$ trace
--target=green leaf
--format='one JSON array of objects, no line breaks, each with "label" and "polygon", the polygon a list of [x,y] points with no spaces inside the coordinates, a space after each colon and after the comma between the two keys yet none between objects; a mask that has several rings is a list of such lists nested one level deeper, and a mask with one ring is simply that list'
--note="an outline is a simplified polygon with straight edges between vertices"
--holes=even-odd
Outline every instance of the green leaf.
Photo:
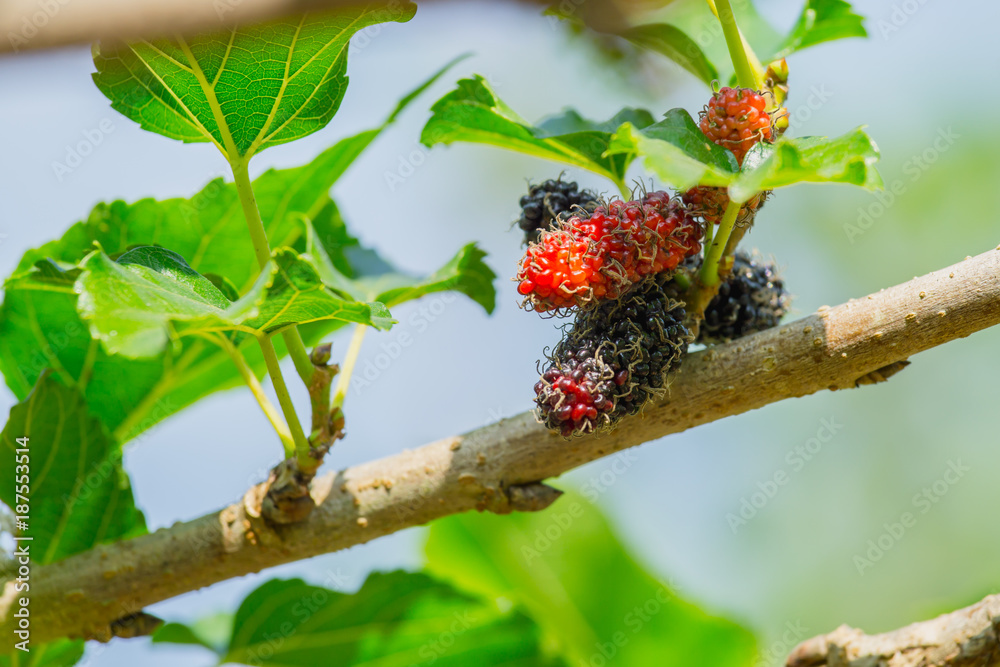
[{"label": "green leaf", "polygon": [[152,643],[165,643],[184,644],[201,646],[217,653],[224,654],[233,629],[233,615],[229,613],[221,613],[201,618],[193,624],[187,625],[180,623],[166,623],[156,630],[152,637]]},{"label": "green leaf", "polygon": [[[519,611],[501,611],[494,603],[469,597],[423,574],[397,572],[372,574],[357,593],[350,595],[294,580],[270,580],[248,595],[236,613],[228,646],[218,651],[222,661],[258,665],[349,667],[364,664],[404,665],[433,663],[443,667],[463,667],[470,665],[488,667],[517,664],[554,667],[562,663],[544,657],[539,646],[537,626]],[[172,630],[156,633],[156,642],[179,641],[209,646],[193,631],[184,634],[174,625]]]},{"label": "green leaf", "polygon": [[878,148],[869,135],[860,127],[848,133],[833,139],[825,137],[782,138],[774,145],[758,144],[745,159],[746,164],[760,158],[759,165],[738,175],[730,186],[730,196],[737,201],[746,201],[758,192],[804,182],[826,182],[852,184],[870,190],[882,189],[883,182],[875,166],[879,158]]},{"label": "green leaf", "polygon": [[607,151],[611,154],[638,154],[644,157],[645,167],[679,190],[686,190],[695,185],[726,185],[738,167],[732,153],[708,140],[686,110],[675,109],[668,112],[662,120],[645,128],[640,128],[628,123],[619,128],[612,138]]},{"label": "green leaf", "polygon": [[587,120],[571,110],[533,126],[522,119],[501,100],[481,75],[473,78],[459,81],[457,89],[443,97],[431,107],[433,114],[423,129],[420,140],[427,146],[464,142],[488,144],[583,168],[607,177],[622,188],[625,173],[631,161],[630,156],[622,154],[605,155],[613,132],[625,121],[641,128],[653,123],[650,113],[643,110],[624,109],[607,121],[597,122]]},{"label": "green leaf", "polygon": [[81,640],[68,640],[64,639],[40,645],[35,643],[29,644],[30,652],[24,652],[17,650],[13,651],[11,655],[0,655],[0,667],[70,667],[78,663],[84,655],[85,643]]},{"label": "green leaf", "polygon": [[187,142],[213,142],[230,161],[246,160],[265,148],[298,139],[324,127],[333,118],[346,92],[348,41],[358,30],[380,23],[409,21],[417,9],[411,2],[393,2],[383,5],[345,8],[185,39],[181,37],[128,43],[102,42],[94,47],[94,60],[97,71],[93,77],[98,88],[111,100],[113,108],[150,131]]},{"label": "green leaf", "polygon": [[[66,385],[79,382],[86,359],[93,357],[84,392],[91,411],[122,442],[138,435],[163,419],[212,392],[243,384],[230,358],[211,342],[187,336],[155,358],[134,360],[110,355],[91,338],[88,326],[78,316],[74,284],[79,270],[71,269],[93,251],[95,241],[113,258],[138,245],[164,245],[187,259],[192,269],[212,279],[221,292],[225,282],[244,292],[252,288],[260,273],[234,186],[217,178],[190,199],[142,200],[131,204],[120,201],[97,205],[87,219],[71,227],[62,238],[25,253],[11,279],[6,282],[3,305],[0,309],[0,370],[16,397],[24,400],[43,371],[50,367]],[[340,271],[353,272],[343,253],[356,246],[328,192],[356,157],[393,121],[418,92],[442,75],[447,65],[402,99],[387,121],[379,126],[344,139],[301,167],[267,171],[254,181],[255,194],[269,238],[277,246],[289,246],[305,252],[309,218],[314,232]],[[303,327],[307,345],[312,345],[344,323],[330,319]],[[263,360],[253,346],[244,346],[243,353],[259,376],[264,372]],[[282,340],[275,338],[275,347],[283,354]]]},{"label": "green leaf", "polygon": [[321,244],[312,235],[307,246],[310,254],[317,258],[316,268],[324,282],[336,286],[360,300],[376,301],[391,307],[432,293],[455,291],[465,294],[485,309],[488,314],[495,309],[496,293],[493,282],[497,274],[483,261],[486,255],[475,243],[467,244],[447,263],[429,276],[417,277],[400,272],[373,252],[353,244],[344,249],[341,257],[348,267],[346,275]]},{"label": "green leaf", "polygon": [[696,42],[683,31],[675,26],[663,23],[653,23],[632,27],[618,34],[640,48],[660,53],[684,68],[710,87],[719,77],[719,73]]},{"label": "green leaf", "polygon": [[667,113],[665,119],[642,130],[626,124],[615,134],[609,147],[609,153],[634,153],[643,156],[645,167],[681,192],[697,185],[728,187],[731,199],[742,203],[761,191],[807,182],[827,182],[852,184],[871,190],[881,188],[882,181],[875,166],[880,154],[874,142],[861,127],[837,138],[811,137],[790,139],[783,137],[774,144],[758,143],[746,156],[742,170],[738,170],[733,154],[707,140],[687,112],[679,108]]},{"label": "green leaf", "polygon": [[115,262],[102,252],[96,252],[84,260],[74,290],[79,295],[78,308],[82,317],[89,325],[93,337],[101,342],[108,352],[132,358],[151,357],[161,353],[170,341],[184,336],[237,332],[260,336],[273,333],[289,326],[327,320],[364,324],[378,328],[390,328],[392,320],[384,304],[356,302],[324,285],[310,262],[287,247],[275,251],[271,264],[248,293],[233,304],[207,279],[192,269],[180,255],[164,248],[147,246],[128,251]]},{"label": "green leaf", "polygon": [[577,495],[568,493],[550,511],[515,515],[466,514],[454,516],[432,523],[426,549],[429,572],[474,595],[507,599],[524,606],[530,616],[546,631],[546,638],[557,642],[570,664],[594,664],[594,656],[602,657],[601,646],[609,646],[617,652],[611,664],[622,667],[687,667],[697,655],[696,663],[718,667],[743,667],[751,663],[755,653],[753,635],[735,623],[704,613],[641,567],[625,550],[598,509]]},{"label": "green leaf", "polygon": [[800,17],[779,48],[773,59],[782,58],[792,53],[823,42],[852,37],[867,37],[868,34],[863,24],[864,18],[854,12],[852,6],[844,0],[807,0]]},{"label": "green leaf", "polygon": [[[30,536],[32,541],[21,543],[29,547],[33,563],[46,564],[85,551],[98,544],[146,533],[143,515],[135,507],[130,485],[121,465],[121,452],[101,423],[87,413],[87,407],[78,388],[64,386],[52,373],[46,373],[28,397],[13,407],[0,439],[3,450],[0,471],[12,483],[0,486],[0,499],[13,510],[24,501],[16,495],[15,476],[25,473],[17,465],[28,465],[31,473],[27,480],[30,502],[26,530],[20,529],[17,534]],[[28,461],[18,461],[17,457],[27,455]],[[28,437],[27,445],[17,441]]]}]

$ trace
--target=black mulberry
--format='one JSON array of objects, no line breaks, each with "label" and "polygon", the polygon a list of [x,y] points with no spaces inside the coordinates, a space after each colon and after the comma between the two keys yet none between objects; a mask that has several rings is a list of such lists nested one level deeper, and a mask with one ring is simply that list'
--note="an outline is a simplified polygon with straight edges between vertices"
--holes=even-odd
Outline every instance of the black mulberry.
[{"label": "black mulberry", "polygon": [[580,207],[591,213],[598,205],[598,195],[588,190],[579,190],[576,182],[549,179],[540,184],[529,186],[529,193],[520,199],[522,214],[518,222],[519,227],[525,232],[525,244],[537,241],[541,231],[551,228],[560,214],[571,212],[575,207]]},{"label": "black mulberry", "polygon": [[692,337],[684,322],[686,314],[682,303],[673,299],[664,291],[663,278],[651,277],[630,290],[618,300],[604,302],[596,308],[579,313],[549,357],[549,362],[535,388],[538,418],[548,427],[567,437],[613,426],[624,417],[639,412],[648,402],[666,391],[668,374],[678,367]]},{"label": "black mulberry", "polygon": [[706,308],[698,339],[699,343],[723,343],[776,326],[788,310],[791,300],[774,264],[762,262],[745,252],[736,252],[733,269],[729,279],[719,287],[719,291]]}]

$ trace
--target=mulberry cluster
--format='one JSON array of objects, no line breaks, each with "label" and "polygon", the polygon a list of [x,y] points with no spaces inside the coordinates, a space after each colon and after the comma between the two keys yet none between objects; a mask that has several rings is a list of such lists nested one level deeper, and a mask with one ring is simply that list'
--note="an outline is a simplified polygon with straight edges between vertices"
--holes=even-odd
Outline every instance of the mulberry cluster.
[{"label": "mulberry cluster", "polygon": [[525,297],[525,306],[540,313],[574,307],[589,307],[605,299],[616,299],[647,276],[672,271],[687,257],[697,254],[701,248],[702,227],[681,203],[664,192],[651,192],[640,199],[626,202],[618,200],[599,206],[589,215],[572,215],[557,222],[555,228],[542,231],[537,242],[530,244],[521,262],[517,276],[518,292]]},{"label": "mulberry cluster", "polygon": [[574,210],[578,207],[591,214],[598,205],[596,194],[588,190],[579,190],[576,182],[549,179],[540,184],[530,186],[528,194],[522,197],[519,202],[522,212],[517,224],[524,233],[526,244],[536,242],[542,230],[550,228],[560,216]]},{"label": "mulberry cluster", "polygon": [[787,312],[792,299],[786,291],[775,265],[761,262],[745,252],[736,252],[732,274],[720,287],[718,292],[706,308],[698,337],[699,343],[720,343],[729,341],[776,326]]},{"label": "mulberry cluster", "polygon": [[648,278],[615,301],[605,301],[592,310],[581,311],[551,355],[548,364],[535,388],[538,418],[549,428],[567,436],[587,433],[614,425],[624,417],[639,412],[651,399],[665,392],[668,374],[677,368],[693,337],[684,323],[686,314],[683,303],[674,300],[663,287],[664,276]]}]

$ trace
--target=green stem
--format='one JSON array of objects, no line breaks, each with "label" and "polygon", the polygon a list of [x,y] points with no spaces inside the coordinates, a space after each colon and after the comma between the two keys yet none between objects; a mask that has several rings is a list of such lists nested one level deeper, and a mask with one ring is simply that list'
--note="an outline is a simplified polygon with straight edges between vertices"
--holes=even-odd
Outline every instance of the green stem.
[{"label": "green stem", "polygon": [[729,0],[714,0],[720,22],[722,26],[730,56],[733,63],[739,85],[746,88],[759,89],[758,78],[751,64]]},{"label": "green stem", "polygon": [[360,352],[365,335],[368,329],[366,325],[358,324],[355,328],[352,338],[342,364],[333,400],[332,407],[342,407],[348,391],[353,370]]},{"label": "green stem", "polygon": [[271,253],[265,229],[261,220],[249,176],[247,161],[242,160],[231,162],[235,184],[248,227],[257,260],[261,271],[267,266],[270,260]]},{"label": "green stem", "polygon": [[[271,253],[266,234],[256,203],[250,179],[246,160],[232,160],[231,165],[237,190],[259,266],[263,271],[270,262]],[[283,413],[289,428],[300,461],[309,459],[309,445],[301,426],[281,371],[276,352],[270,339],[266,337],[259,337],[258,340]],[[288,344],[289,338],[285,338],[287,344],[294,361],[296,353],[291,352],[296,346],[296,340],[292,339],[292,345]],[[296,333],[297,342],[301,349],[301,354],[306,354],[301,339]]]},{"label": "green stem", "polygon": [[294,451],[300,462],[310,460],[309,444],[298,418],[287,387],[282,374],[276,352],[270,339],[264,335],[258,338],[266,366],[290,432],[294,446]]},{"label": "green stem", "polygon": [[295,444],[288,426],[278,411],[269,400],[262,386],[242,355],[230,341],[220,334],[215,341],[227,354],[235,364],[241,376],[279,437],[284,447],[286,459],[295,455]]},{"label": "green stem", "polygon": [[741,207],[739,203],[730,201],[720,222],[719,228],[702,264],[699,276],[700,284],[710,287],[720,282],[719,270],[720,261],[725,253],[726,245],[733,230]]},{"label": "green stem", "polygon": [[[259,266],[263,270],[270,260],[271,252],[265,229],[261,220],[249,176],[247,163],[243,160],[232,164],[235,182],[248,227]],[[281,333],[289,354],[292,358],[296,369],[304,384],[308,385],[313,373],[313,368],[307,351],[297,328],[293,327]]]},{"label": "green stem", "polygon": [[315,370],[297,327],[293,327],[282,332],[282,337],[295,366],[297,373],[308,388]]}]

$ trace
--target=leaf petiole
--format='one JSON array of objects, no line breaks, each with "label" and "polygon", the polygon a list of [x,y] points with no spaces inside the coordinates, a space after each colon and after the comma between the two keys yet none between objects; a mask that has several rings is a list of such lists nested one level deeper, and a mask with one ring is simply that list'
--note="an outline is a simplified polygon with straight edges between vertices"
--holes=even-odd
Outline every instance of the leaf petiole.
[{"label": "leaf petiole", "polygon": [[286,459],[295,455],[295,444],[288,426],[279,412],[269,400],[261,384],[241,353],[225,336],[217,335],[210,339],[221,347],[235,364],[241,376],[279,437],[284,447]]},{"label": "leaf petiole", "polygon": [[366,325],[358,324],[355,328],[352,338],[342,364],[332,404],[335,407],[342,407],[348,391],[352,374],[364,340],[365,335],[368,329]]}]

